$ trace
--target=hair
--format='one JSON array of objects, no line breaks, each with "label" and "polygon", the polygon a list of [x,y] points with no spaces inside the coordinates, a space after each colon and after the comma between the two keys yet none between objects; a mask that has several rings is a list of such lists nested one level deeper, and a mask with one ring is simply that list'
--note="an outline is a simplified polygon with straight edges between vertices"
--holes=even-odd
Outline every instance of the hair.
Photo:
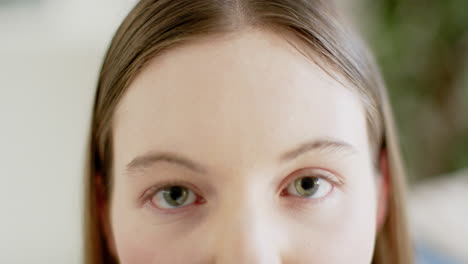
[{"label": "hair", "polygon": [[130,12],[118,29],[111,42],[103,63],[99,77],[92,115],[87,154],[85,184],[84,258],[87,264],[117,263],[107,245],[103,222],[101,216],[112,190],[112,162],[113,158],[112,133],[113,114],[129,85],[148,62],[162,53],[177,46],[205,37],[234,33],[246,28],[259,28],[286,35],[287,40],[333,77],[338,80],[345,80],[350,88],[356,90],[365,106],[369,138],[375,158],[384,150],[387,154],[390,179],[390,189],[385,220],[377,235],[373,259],[373,264],[412,264],[412,248],[407,229],[405,206],[405,178],[392,115],[387,92],[376,64],[365,46],[341,19],[331,0],[141,0]]}]

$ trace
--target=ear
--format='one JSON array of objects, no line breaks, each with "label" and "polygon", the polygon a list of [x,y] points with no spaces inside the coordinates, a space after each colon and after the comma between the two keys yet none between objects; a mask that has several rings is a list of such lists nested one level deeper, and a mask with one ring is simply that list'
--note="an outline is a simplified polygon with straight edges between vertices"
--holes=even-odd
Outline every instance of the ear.
[{"label": "ear", "polygon": [[378,175],[376,183],[377,187],[377,198],[378,196],[377,205],[377,233],[381,230],[385,221],[387,217],[390,191],[391,186],[390,185],[390,173],[388,163],[388,158],[387,151],[384,147],[380,152],[379,159],[379,163],[380,175]]},{"label": "ear", "polygon": [[107,247],[113,257],[116,257],[116,250],[113,235],[111,230],[110,219],[110,208],[109,199],[106,194],[106,186],[105,186],[102,174],[97,174],[96,177],[97,205],[99,221],[100,221],[99,225],[101,229]]}]

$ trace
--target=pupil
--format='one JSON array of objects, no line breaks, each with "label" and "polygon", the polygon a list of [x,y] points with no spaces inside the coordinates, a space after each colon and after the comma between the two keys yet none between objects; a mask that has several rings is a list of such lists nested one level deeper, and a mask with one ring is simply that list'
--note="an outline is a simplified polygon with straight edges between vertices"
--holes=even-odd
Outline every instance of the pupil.
[{"label": "pupil", "polygon": [[182,196],[183,191],[181,187],[177,186],[172,186],[174,187],[171,187],[169,191],[169,196],[170,194],[171,199],[176,201],[177,200]]},{"label": "pupil", "polygon": [[303,178],[301,182],[301,187],[305,190],[313,189],[315,185],[316,184],[314,179],[309,177],[310,178]]}]

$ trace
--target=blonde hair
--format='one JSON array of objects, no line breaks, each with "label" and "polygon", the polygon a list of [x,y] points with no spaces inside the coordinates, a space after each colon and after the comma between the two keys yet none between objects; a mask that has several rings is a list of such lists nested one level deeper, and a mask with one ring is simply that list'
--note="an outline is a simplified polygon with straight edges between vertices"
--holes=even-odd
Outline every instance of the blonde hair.
[{"label": "blonde hair", "polygon": [[201,38],[234,32],[246,27],[255,27],[284,33],[290,36],[289,41],[296,39],[295,44],[303,45],[302,52],[311,51],[306,55],[336,79],[343,78],[357,91],[365,104],[370,141],[376,157],[384,148],[387,152],[390,175],[390,193],[388,203],[388,211],[382,228],[377,235],[373,263],[378,264],[390,263],[395,264],[410,264],[412,247],[409,240],[405,217],[404,198],[405,180],[388,97],[378,69],[367,49],[344,25],[336,11],[331,0],[141,0],[123,22],[113,38],[103,63],[99,78],[92,116],[85,183],[85,232],[84,247],[85,261],[90,264],[117,263],[110,253],[106,241],[101,217],[102,203],[106,203],[111,191],[112,159],[112,124],[114,111],[129,85],[142,68],[152,59],[171,48]]}]

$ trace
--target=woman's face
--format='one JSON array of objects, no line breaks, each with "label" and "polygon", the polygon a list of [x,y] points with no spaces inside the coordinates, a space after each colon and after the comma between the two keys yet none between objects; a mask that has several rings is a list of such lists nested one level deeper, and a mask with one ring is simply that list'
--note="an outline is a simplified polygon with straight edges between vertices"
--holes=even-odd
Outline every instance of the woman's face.
[{"label": "woman's face", "polygon": [[278,35],[251,29],[223,38],[212,38],[178,47],[153,60],[132,83],[115,114],[114,131],[114,183],[110,206],[110,241],[120,262],[132,264],[167,263],[370,263],[374,246],[377,212],[375,172],[370,154],[364,109],[357,95],[332,78]]}]

